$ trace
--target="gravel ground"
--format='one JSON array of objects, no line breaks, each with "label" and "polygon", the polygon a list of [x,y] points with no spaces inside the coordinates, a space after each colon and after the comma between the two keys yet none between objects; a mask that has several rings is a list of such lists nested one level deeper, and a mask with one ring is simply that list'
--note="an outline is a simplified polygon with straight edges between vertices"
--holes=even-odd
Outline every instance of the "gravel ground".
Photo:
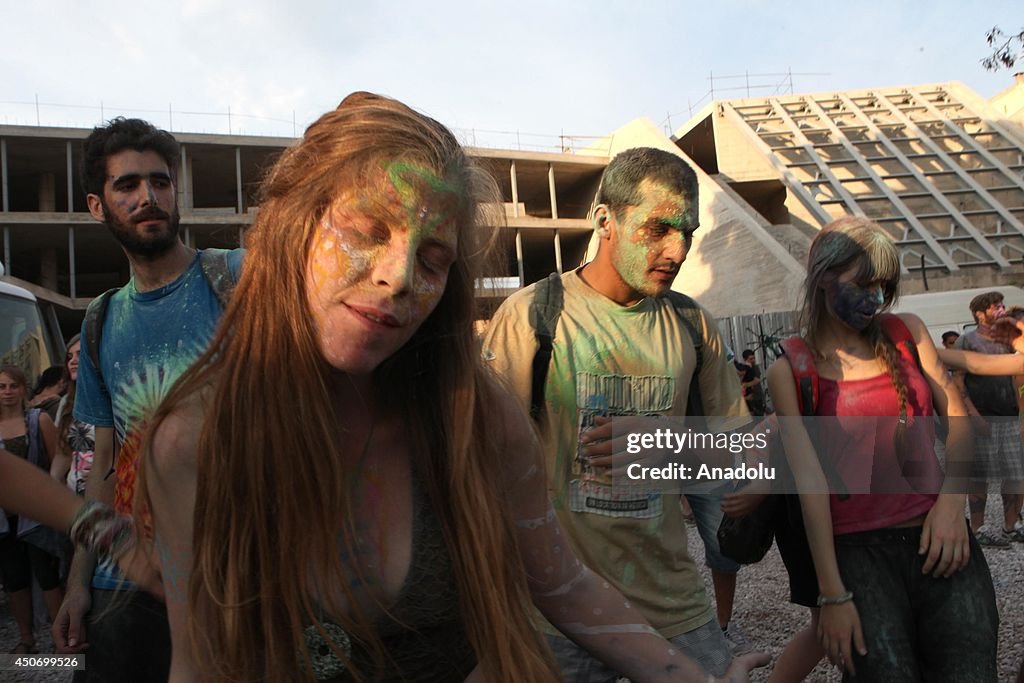
[{"label": "gravel ground", "polygon": [[[773,661],[779,656],[792,635],[809,624],[810,618],[806,608],[790,604],[788,580],[777,546],[773,546],[764,560],[758,564],[744,567],[739,574],[733,619],[740,624],[755,647],[768,653]],[[1024,544],[1014,542],[1009,549],[985,549],[984,553],[992,575],[1000,619],[999,642],[999,682],[1014,682],[1024,656]],[[812,673],[806,681],[838,683],[842,676],[825,660]],[[986,521],[994,529],[1002,526],[1002,506],[998,494],[990,495],[986,511]],[[692,557],[703,559],[703,545],[695,529],[690,529],[689,546]],[[767,680],[770,666],[754,672],[750,680],[757,683]],[[704,578],[709,594],[713,595],[710,573],[704,568]]]},{"label": "gravel ground", "polygon": [[[740,573],[733,617],[744,628],[752,643],[776,659],[791,636],[809,622],[808,610],[788,603],[788,580],[777,548],[773,547],[762,563],[744,568]],[[1021,636],[1024,632],[1024,544],[1015,544],[1008,550],[984,550],[994,581],[1001,622],[999,647],[1000,681],[1013,682],[1024,655],[1024,643]],[[70,674],[42,672],[20,673],[0,671],[0,682],[65,683],[70,680]],[[18,640],[18,632],[6,604],[6,598],[0,592],[0,652],[7,652]],[[817,682],[839,682],[840,675],[825,664],[820,664],[807,680]],[[1001,523],[1001,505],[997,495],[989,499],[986,519],[993,525]],[[52,643],[47,629],[38,629],[37,641],[40,652],[52,652]],[[703,546],[696,531],[690,534],[690,550],[694,557],[703,559]],[[752,682],[766,681],[769,668],[755,671]],[[709,593],[713,595],[709,575],[705,569],[704,576]]]}]

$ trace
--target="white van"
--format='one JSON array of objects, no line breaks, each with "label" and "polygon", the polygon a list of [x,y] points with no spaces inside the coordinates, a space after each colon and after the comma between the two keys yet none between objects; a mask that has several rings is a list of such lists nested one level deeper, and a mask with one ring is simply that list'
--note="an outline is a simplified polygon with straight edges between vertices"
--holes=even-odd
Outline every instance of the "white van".
[{"label": "white van", "polygon": [[1024,289],[1015,286],[1001,285],[990,287],[959,290],[944,292],[932,292],[903,296],[898,299],[892,312],[901,313],[913,313],[920,317],[927,327],[936,346],[941,348],[941,335],[947,331],[954,331],[960,334],[977,326],[970,311],[969,304],[974,297],[987,292],[997,291],[1003,294],[1005,307],[1020,306],[1024,307]]},{"label": "white van", "polygon": [[[0,280],[0,365],[14,364],[26,373],[30,383],[35,382],[43,370],[53,365],[62,365],[64,361],[65,346],[59,328],[55,313],[50,305],[41,306],[34,295],[26,289]],[[0,277],[4,270],[0,265]]]}]

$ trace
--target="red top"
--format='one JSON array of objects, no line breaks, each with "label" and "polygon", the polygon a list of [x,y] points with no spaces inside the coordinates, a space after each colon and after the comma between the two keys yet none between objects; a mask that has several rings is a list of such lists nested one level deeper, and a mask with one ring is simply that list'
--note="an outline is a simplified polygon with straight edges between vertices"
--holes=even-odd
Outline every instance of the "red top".
[{"label": "red top", "polygon": [[930,386],[915,363],[900,353],[898,357],[907,386],[907,423],[904,453],[897,453],[894,442],[899,412],[898,394],[887,373],[862,380],[837,381],[819,377],[819,399],[816,412],[817,416],[835,416],[839,419],[818,420],[819,444],[825,450],[824,457],[832,458],[851,496],[844,500],[833,494],[830,498],[834,535],[884,528],[905,522],[928,512],[934,503],[943,480],[943,475],[934,451],[934,421]]}]

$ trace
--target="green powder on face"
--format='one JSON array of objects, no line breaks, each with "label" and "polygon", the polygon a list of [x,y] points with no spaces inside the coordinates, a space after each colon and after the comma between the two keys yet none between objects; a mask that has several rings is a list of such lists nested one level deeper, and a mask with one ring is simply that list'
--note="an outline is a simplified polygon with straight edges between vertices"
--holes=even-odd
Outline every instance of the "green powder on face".
[{"label": "green powder on face", "polygon": [[452,207],[443,199],[440,206],[424,202],[423,198],[433,198],[439,195],[450,195],[461,201],[462,194],[454,183],[446,179],[437,177],[431,170],[410,162],[391,162],[384,168],[391,184],[397,193],[400,204],[408,214],[410,225],[419,226],[419,231],[426,233],[434,232],[438,226],[452,218]]}]

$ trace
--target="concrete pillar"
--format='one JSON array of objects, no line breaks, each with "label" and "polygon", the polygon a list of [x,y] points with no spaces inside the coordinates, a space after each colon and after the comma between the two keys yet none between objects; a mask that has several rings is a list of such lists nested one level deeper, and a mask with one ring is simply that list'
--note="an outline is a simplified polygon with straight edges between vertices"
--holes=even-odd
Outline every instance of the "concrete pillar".
[{"label": "concrete pillar", "polygon": [[240,214],[244,212],[243,203],[242,175],[241,162],[241,152],[240,147],[235,147],[235,163],[236,179],[237,201],[237,212]]},{"label": "concrete pillar", "polygon": [[6,212],[9,211],[9,198],[8,179],[7,148],[6,139],[0,138],[0,185],[2,185],[2,211]]},{"label": "concrete pillar", "polygon": [[[513,217],[519,217],[519,210],[517,178],[515,161],[513,159],[510,163],[510,179],[513,209]],[[517,243],[519,239],[517,231]]]},{"label": "concrete pillar", "polygon": [[69,226],[68,231],[69,274],[69,295],[72,299],[77,298],[77,284],[75,242],[75,231],[74,226]]},{"label": "concrete pillar", "polygon": [[40,275],[39,277],[40,285],[49,289],[55,292],[57,291],[57,250],[52,247],[48,247],[41,250],[40,255]]},{"label": "concrete pillar", "polygon": [[66,168],[67,190],[67,212],[70,213],[74,211],[74,185],[73,156],[72,143],[70,140],[66,142]]},{"label": "concrete pillar", "polygon": [[181,145],[181,155],[180,162],[181,166],[178,177],[178,185],[179,209],[182,211],[193,208],[192,181],[192,168],[191,159],[188,157],[186,145]]},{"label": "concrete pillar", "polygon": [[56,201],[55,174],[51,172],[44,172],[39,175],[38,194],[38,210],[41,212],[54,212],[56,209]]},{"label": "concrete pillar", "polygon": [[[551,215],[553,219],[558,219],[558,213],[555,178],[553,164],[549,164],[548,173],[548,177],[550,204]],[[563,267],[559,232],[556,228],[554,231],[554,246],[556,269],[557,273],[562,273]]]},{"label": "concrete pillar", "polygon": [[521,231],[520,229],[516,228],[515,233],[515,244],[518,270],[519,288],[525,286],[524,257],[524,249]]},{"label": "concrete pillar", "polygon": [[548,177],[550,201],[551,217],[554,219],[558,219],[558,212],[556,194],[556,188],[553,164],[549,164]]},{"label": "concrete pillar", "polygon": [[554,231],[554,246],[556,269],[559,274],[563,272],[562,256],[559,231],[556,228]]}]

